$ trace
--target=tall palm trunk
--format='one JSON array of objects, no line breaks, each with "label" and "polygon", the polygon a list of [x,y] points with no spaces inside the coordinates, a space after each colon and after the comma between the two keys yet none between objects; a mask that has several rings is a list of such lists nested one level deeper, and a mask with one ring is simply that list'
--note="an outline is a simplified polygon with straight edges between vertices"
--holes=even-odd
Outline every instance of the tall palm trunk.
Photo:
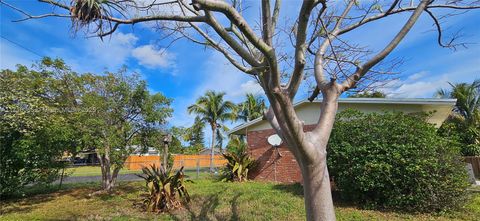
[{"label": "tall palm trunk", "polygon": [[214,173],[214,151],[216,135],[216,125],[212,124],[212,134],[211,149],[210,166],[210,172]]}]

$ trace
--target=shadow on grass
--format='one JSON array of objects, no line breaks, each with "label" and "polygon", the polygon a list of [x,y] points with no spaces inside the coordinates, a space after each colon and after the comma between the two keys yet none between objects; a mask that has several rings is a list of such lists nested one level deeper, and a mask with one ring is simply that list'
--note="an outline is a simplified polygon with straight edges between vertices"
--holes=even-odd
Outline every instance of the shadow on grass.
[{"label": "shadow on grass", "polygon": [[46,195],[42,196],[38,195],[33,197],[21,199],[12,199],[0,202],[0,215],[2,215],[12,213],[26,213],[31,211],[38,207],[41,204],[52,200],[56,197],[51,195]]},{"label": "shadow on grass", "polygon": [[[303,197],[303,186],[299,183],[296,183],[292,184],[278,184],[274,185],[273,189],[278,190],[292,194],[298,196]],[[339,191],[332,191],[332,196],[335,206],[345,206],[347,207],[358,206],[353,203],[341,197],[341,192]]]},{"label": "shadow on grass", "polygon": [[295,184],[277,184],[273,186],[273,189],[278,190],[292,194],[298,196],[303,196],[303,187],[302,185],[298,183],[293,183]]},{"label": "shadow on grass", "polygon": [[[220,196],[225,194],[224,193],[228,190],[224,189],[220,191],[209,195],[205,197],[197,198],[194,199],[181,210],[179,211],[174,211],[170,213],[170,218],[177,221],[185,220],[198,221],[226,220],[240,220],[238,208],[238,199],[242,194],[237,192],[229,201],[230,206],[228,210],[217,211],[217,209],[220,204]],[[187,211],[187,216],[182,215],[185,210]],[[199,207],[194,206],[199,204]]]},{"label": "shadow on grass", "polygon": [[59,197],[67,195],[77,199],[84,199],[94,197],[96,197],[105,202],[116,198],[114,197],[125,195],[125,193],[137,192],[142,187],[136,187],[131,185],[127,182],[119,182],[118,185],[113,193],[107,193],[96,196],[91,196],[91,194],[100,189],[102,185],[98,182],[90,182],[88,183],[80,183],[64,184],[60,189],[58,185],[53,184],[47,185],[39,185],[27,186],[21,189],[19,192],[12,195],[7,198],[2,198],[0,205],[0,215],[12,213],[27,213],[33,210],[42,204],[54,200]]},{"label": "shadow on grass", "polygon": [[2,202],[0,202],[0,215],[12,213],[27,213],[33,210],[42,204],[54,200],[58,197],[64,195],[68,195],[72,196],[76,198],[85,197],[87,192],[94,189],[94,187],[98,183],[83,183],[81,184],[64,184],[60,189],[58,185],[44,185],[46,184],[39,185],[27,186],[23,188],[18,192],[12,195],[6,199],[2,199]]}]

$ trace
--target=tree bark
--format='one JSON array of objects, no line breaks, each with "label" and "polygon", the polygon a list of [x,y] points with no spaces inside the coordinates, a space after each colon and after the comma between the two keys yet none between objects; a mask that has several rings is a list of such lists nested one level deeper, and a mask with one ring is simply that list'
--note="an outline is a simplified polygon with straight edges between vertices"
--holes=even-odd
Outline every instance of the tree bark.
[{"label": "tree bark", "polygon": [[[112,178],[111,169],[111,164],[110,160],[109,151],[107,147],[104,154],[99,154],[97,151],[97,158],[99,158],[102,175],[102,189],[105,191],[109,192],[113,189],[115,182]],[[118,175],[118,170],[117,173]],[[116,179],[116,174],[115,177]]]},{"label": "tree bark", "polygon": [[211,149],[210,166],[210,172],[214,172],[214,151],[216,135],[216,126],[214,125],[212,125],[212,134]]},{"label": "tree bark", "polygon": [[170,144],[166,143],[164,145],[163,161],[163,166],[164,170],[167,170],[168,166],[168,145]]},{"label": "tree bark", "polygon": [[[320,220],[325,221],[335,220],[335,212],[331,192],[329,175],[327,165],[327,146],[335,118],[338,107],[338,98],[341,93],[340,87],[333,81],[322,89],[323,99],[321,105],[321,113],[315,129],[309,132],[304,132],[303,123],[296,115],[293,108],[283,94],[270,97],[275,99],[269,103],[274,104],[280,104],[272,109],[275,115],[267,118],[272,126],[285,142],[296,159],[301,170],[304,184],[304,197],[307,220],[312,221]],[[285,104],[280,103],[287,101]]]},{"label": "tree bark", "polygon": [[328,221],[336,219],[332,196],[331,191],[330,182],[326,159],[326,153],[325,156],[320,158],[322,159],[317,162],[314,162],[310,164],[303,164],[303,166],[300,166],[302,173],[304,185],[304,195],[305,207],[307,216],[307,220],[312,221],[312,220],[319,221]]}]

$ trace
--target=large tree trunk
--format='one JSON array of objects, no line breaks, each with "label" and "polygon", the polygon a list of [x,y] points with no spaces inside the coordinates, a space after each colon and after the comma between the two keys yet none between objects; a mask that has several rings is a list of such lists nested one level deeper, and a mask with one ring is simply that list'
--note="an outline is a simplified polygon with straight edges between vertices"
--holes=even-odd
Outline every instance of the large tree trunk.
[{"label": "large tree trunk", "polygon": [[310,164],[299,164],[302,172],[304,187],[304,195],[305,207],[307,216],[307,220],[317,220],[326,221],[335,220],[335,214],[333,202],[331,192],[330,182],[326,159],[322,156],[318,162],[313,162]]},{"label": "large tree trunk", "polygon": [[281,94],[279,100],[272,96],[271,102],[272,108],[266,116],[272,126],[285,142],[296,159],[301,170],[304,184],[304,193],[305,207],[308,221],[328,221],[335,220],[335,212],[331,192],[329,175],[327,165],[327,146],[338,106],[339,89],[335,86],[330,86],[322,91],[323,95],[323,100],[321,104],[321,113],[317,124],[313,130],[309,132],[305,132],[303,127],[304,123],[296,114],[293,105],[287,99],[283,98],[283,102],[288,101],[282,105]]}]

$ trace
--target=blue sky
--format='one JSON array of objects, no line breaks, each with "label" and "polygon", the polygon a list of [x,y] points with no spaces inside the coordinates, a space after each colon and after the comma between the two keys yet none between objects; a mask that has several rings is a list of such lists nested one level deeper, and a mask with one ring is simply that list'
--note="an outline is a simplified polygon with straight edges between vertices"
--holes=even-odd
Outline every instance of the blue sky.
[{"label": "blue sky", "polygon": [[[113,72],[125,64],[132,70],[138,72],[147,81],[152,92],[161,92],[174,99],[173,107],[175,111],[174,116],[170,121],[173,126],[189,126],[194,118],[186,113],[186,107],[207,90],[225,91],[228,99],[238,102],[242,100],[246,92],[261,94],[261,89],[251,78],[232,67],[220,54],[184,40],[178,41],[166,49],[168,42],[160,40],[161,34],[153,30],[147,25],[123,26],[113,35],[102,40],[95,38],[86,38],[81,31],[75,36],[70,29],[70,20],[62,18],[51,18],[14,23],[10,21],[21,18],[20,14],[0,5],[1,28],[0,55],[0,69],[14,68],[17,63],[28,65],[39,59],[39,55],[63,58],[75,71],[100,73],[107,69]],[[391,97],[431,97],[437,88],[449,86],[447,82],[470,82],[480,77],[480,9],[453,18],[446,23],[447,33],[462,29],[465,34],[463,41],[473,43],[468,49],[451,50],[439,47],[436,42],[437,35],[432,29],[432,20],[424,14],[411,32],[390,57],[402,57],[407,61],[396,71],[400,72],[399,79],[391,82],[386,87],[381,89]],[[396,32],[403,24],[408,15],[391,16],[383,21],[370,24],[346,36],[350,40],[377,50],[381,48]],[[10,1],[6,1],[34,13],[48,12],[52,7],[29,0]],[[286,10],[281,11],[282,20],[294,19],[299,7],[296,1],[284,1]],[[259,13],[259,9],[255,7],[256,1],[247,1],[252,7],[245,15],[249,21],[255,21]],[[296,99],[299,100],[308,97],[305,90],[300,92]],[[6,40],[6,38],[29,49],[22,48]]]}]

